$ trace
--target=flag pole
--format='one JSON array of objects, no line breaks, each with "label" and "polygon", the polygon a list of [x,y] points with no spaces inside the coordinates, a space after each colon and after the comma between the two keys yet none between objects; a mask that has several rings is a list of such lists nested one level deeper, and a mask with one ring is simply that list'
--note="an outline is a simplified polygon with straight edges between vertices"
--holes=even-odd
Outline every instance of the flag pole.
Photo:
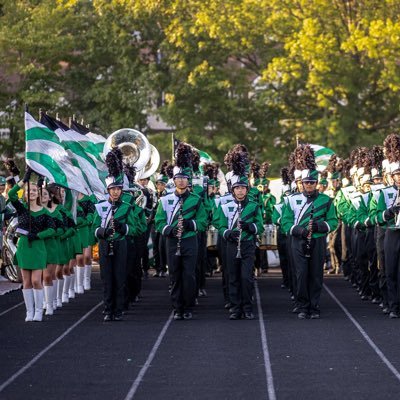
[{"label": "flag pole", "polygon": [[174,153],[174,132],[171,132],[171,142],[172,147],[171,149],[172,155],[171,159],[173,163],[175,158]]}]

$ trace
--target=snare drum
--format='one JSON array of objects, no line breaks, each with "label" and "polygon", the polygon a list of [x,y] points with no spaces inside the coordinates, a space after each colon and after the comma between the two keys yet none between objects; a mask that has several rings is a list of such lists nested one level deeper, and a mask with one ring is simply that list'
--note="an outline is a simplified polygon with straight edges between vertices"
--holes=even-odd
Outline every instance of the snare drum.
[{"label": "snare drum", "polygon": [[262,235],[260,237],[260,243],[259,248],[262,250],[277,250],[278,246],[277,245],[277,228],[276,226],[272,224],[267,224],[269,225],[264,225],[264,231]]},{"label": "snare drum", "polygon": [[208,229],[207,234],[207,240],[206,245],[207,243],[207,249],[211,251],[215,251],[217,250],[218,232],[216,228],[212,226]]}]

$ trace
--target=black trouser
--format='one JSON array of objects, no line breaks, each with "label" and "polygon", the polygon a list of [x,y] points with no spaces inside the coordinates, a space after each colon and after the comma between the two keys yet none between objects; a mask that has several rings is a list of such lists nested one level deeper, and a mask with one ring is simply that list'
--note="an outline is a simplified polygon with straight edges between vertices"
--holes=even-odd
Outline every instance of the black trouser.
[{"label": "black trouser", "polygon": [[252,312],[253,306],[253,301],[254,279],[253,269],[255,257],[255,242],[252,240],[241,242],[241,259],[236,258],[238,245],[234,242],[227,241],[226,252],[226,259],[229,275],[229,298],[233,308],[233,312],[237,313],[246,312]]},{"label": "black trouser", "polygon": [[293,253],[291,250],[293,236],[289,234],[287,237],[286,247],[288,251],[287,250],[288,260],[288,265],[290,270],[291,280],[291,286],[292,294],[294,297],[295,305],[297,305],[297,283],[296,270],[296,266],[293,260]]},{"label": "black trouser", "polygon": [[384,241],[385,263],[385,267],[387,280],[388,300],[390,311],[399,312],[400,300],[400,274],[399,269],[400,265],[400,230],[395,230],[387,229],[386,232]]},{"label": "black trouser", "polygon": [[300,239],[292,236],[291,245],[289,248],[292,255],[292,259],[295,266],[297,285],[297,302],[300,312],[315,312],[319,313],[320,308],[319,304],[323,281],[323,271],[326,252],[326,235],[312,240],[311,253],[311,257],[307,258],[304,254],[305,239]]},{"label": "black trouser", "polygon": [[151,224],[147,226],[147,230],[146,231],[143,235],[144,235],[144,243],[141,260],[143,271],[148,272],[149,268],[149,254],[148,243],[152,228],[153,224]]},{"label": "black trouser", "polygon": [[375,234],[376,236],[376,243],[377,255],[379,275],[379,288],[385,308],[388,304],[387,281],[386,277],[385,268],[384,242],[386,230],[379,226],[376,226]]},{"label": "black trouser", "polygon": [[370,291],[369,284],[370,275],[368,267],[368,246],[373,245],[373,236],[368,236],[366,231],[358,231],[354,228],[355,248],[355,259],[358,273],[357,280],[358,285],[361,292],[360,294],[366,296],[370,295]]},{"label": "black trouser", "polygon": [[352,270],[351,275],[351,282],[356,285],[359,289],[360,287],[360,277],[359,260],[357,255],[358,231],[352,227],[351,232],[351,241],[350,239],[351,247]]},{"label": "black trouser", "polygon": [[278,247],[278,251],[280,263],[280,265],[282,272],[283,279],[283,283],[288,289],[292,290],[291,276],[291,272],[288,263],[288,258],[286,245],[287,241],[287,236],[284,234],[279,230],[278,231],[277,241]]},{"label": "black trouser", "polygon": [[367,249],[368,268],[369,274],[369,287],[373,298],[380,298],[379,282],[378,275],[377,259],[377,255],[375,235],[375,226],[367,228],[366,241],[365,245]]},{"label": "black trouser", "polygon": [[101,270],[101,276],[103,280],[104,290],[104,309],[107,314],[118,314],[122,313],[124,305],[125,286],[126,278],[127,241],[125,239],[113,242],[113,251],[114,255],[109,256],[109,243],[104,240],[99,240],[99,262]]},{"label": "black trouser", "polygon": [[343,223],[342,222],[341,235],[341,242],[342,252],[341,254],[342,270],[345,277],[351,277],[353,267],[352,263],[351,242],[351,234],[352,230],[351,227]]},{"label": "black trouser", "polygon": [[133,238],[131,236],[128,240],[128,254],[126,266],[127,270],[126,289],[125,304],[125,308],[128,308],[129,304],[134,301],[139,294],[141,290],[142,280],[142,270],[140,262],[141,257],[142,237],[138,236]]},{"label": "black trouser", "polygon": [[166,243],[169,272],[171,279],[171,298],[172,304],[175,310],[180,313],[192,311],[191,310],[194,305],[196,296],[196,264],[198,248],[197,236],[193,236],[181,240],[181,256],[176,256],[176,252],[178,239],[174,238],[167,238]]},{"label": "black trouser", "polygon": [[165,272],[167,271],[166,264],[166,257],[164,253],[165,253],[165,246],[162,246],[163,237],[160,232],[155,231],[154,226],[153,226],[151,234],[152,235],[153,247],[153,253],[155,264],[155,269],[157,273]]},{"label": "black trouser", "polygon": [[222,283],[224,299],[225,303],[229,303],[229,273],[228,273],[226,253],[227,249],[227,241],[221,236],[223,235],[218,235],[218,238],[217,247],[221,262],[222,279]]},{"label": "black trouser", "polygon": [[206,275],[207,260],[206,237],[206,232],[200,232],[197,234],[198,246],[198,251],[196,267],[196,284],[197,290],[206,288],[205,287],[206,280],[205,273]]}]

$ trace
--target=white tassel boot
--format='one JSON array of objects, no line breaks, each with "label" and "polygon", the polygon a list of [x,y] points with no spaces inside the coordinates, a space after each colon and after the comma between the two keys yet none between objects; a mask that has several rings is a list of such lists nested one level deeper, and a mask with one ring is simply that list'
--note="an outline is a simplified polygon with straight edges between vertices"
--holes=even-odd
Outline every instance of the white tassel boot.
[{"label": "white tassel boot", "polygon": [[74,290],[77,295],[78,292],[77,287],[78,283],[77,268],[79,267],[75,266],[73,267],[74,271],[75,278],[74,283]]},{"label": "white tassel boot", "polygon": [[44,294],[46,306],[46,310],[45,315],[53,315],[53,300],[52,298],[53,286],[44,286]]},{"label": "white tassel boot", "polygon": [[43,300],[44,296],[43,289],[33,289],[33,293],[35,306],[34,305],[35,311],[33,321],[38,321],[38,322],[42,321],[43,310],[42,308]]},{"label": "white tassel boot", "polygon": [[53,287],[52,296],[52,300],[54,312],[57,308],[57,280],[53,280],[52,282],[53,284],[52,289]]},{"label": "white tassel boot", "polygon": [[71,278],[69,275],[63,275],[64,280],[62,296],[62,303],[67,303],[69,302],[69,298],[68,293],[69,293],[69,289]]},{"label": "white tassel boot", "polygon": [[91,277],[92,265],[85,265],[84,268],[84,280],[83,282],[84,290],[90,290],[91,288]]},{"label": "white tassel boot", "polygon": [[70,279],[69,294],[69,298],[75,298],[75,285],[76,277],[75,273],[70,275]]},{"label": "white tassel boot", "polygon": [[84,278],[84,267],[77,267],[77,273],[76,277],[77,283],[77,288],[76,293],[81,294],[85,293],[84,292],[83,282]]},{"label": "white tassel boot", "polygon": [[26,316],[25,320],[26,322],[33,321],[34,311],[34,300],[33,289],[22,289],[23,296],[26,308]]},{"label": "white tassel boot", "polygon": [[63,279],[58,279],[57,282],[57,307],[60,308],[62,307],[62,295],[63,291],[64,281]]}]

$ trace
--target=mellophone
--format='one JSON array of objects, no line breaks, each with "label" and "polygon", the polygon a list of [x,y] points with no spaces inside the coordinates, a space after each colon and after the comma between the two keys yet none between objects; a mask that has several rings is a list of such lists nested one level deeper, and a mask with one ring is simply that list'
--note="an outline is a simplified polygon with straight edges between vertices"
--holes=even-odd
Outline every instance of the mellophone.
[{"label": "mellophone", "polygon": [[259,248],[262,250],[277,250],[278,247],[277,242],[277,226],[276,226],[272,224],[268,224],[264,225],[264,231],[259,237]]}]

